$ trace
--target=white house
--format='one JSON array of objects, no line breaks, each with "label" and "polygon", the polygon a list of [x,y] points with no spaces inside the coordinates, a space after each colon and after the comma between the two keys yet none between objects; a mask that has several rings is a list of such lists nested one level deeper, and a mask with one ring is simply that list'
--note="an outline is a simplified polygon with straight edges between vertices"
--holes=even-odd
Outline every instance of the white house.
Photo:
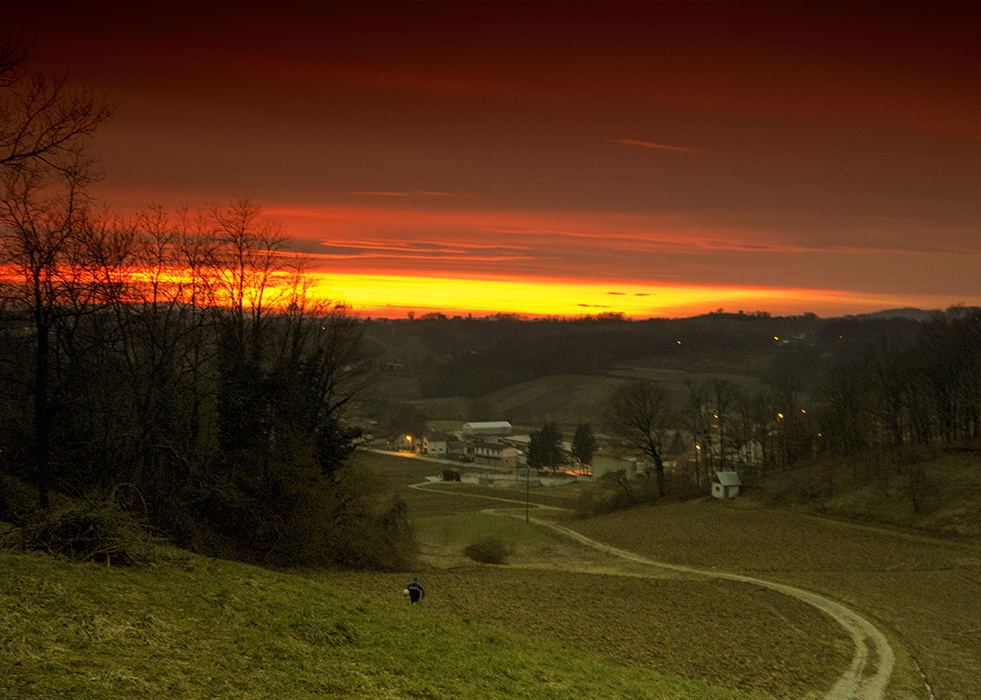
[{"label": "white house", "polygon": [[716,472],[716,479],[712,484],[712,496],[721,499],[728,499],[739,495],[741,484],[737,473],[733,471],[723,471],[721,472]]},{"label": "white house", "polygon": [[448,438],[447,434],[442,432],[437,432],[424,435],[421,441],[420,450],[422,454],[441,456],[447,455]]},{"label": "white house", "polygon": [[628,478],[633,478],[637,476],[638,472],[638,460],[634,457],[619,457],[603,452],[598,452],[593,455],[591,472],[594,477],[600,477],[607,473],[623,471]]}]

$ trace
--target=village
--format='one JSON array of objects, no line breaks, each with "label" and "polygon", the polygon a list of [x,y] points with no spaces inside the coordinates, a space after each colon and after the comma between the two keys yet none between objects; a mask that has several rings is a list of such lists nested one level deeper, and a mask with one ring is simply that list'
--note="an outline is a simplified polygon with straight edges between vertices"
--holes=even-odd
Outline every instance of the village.
[{"label": "village", "polygon": [[[634,479],[651,467],[642,458],[615,454],[605,449],[598,449],[587,464],[574,458],[571,442],[563,441],[561,445],[565,465],[554,470],[532,470],[528,465],[528,453],[532,437],[528,434],[517,434],[509,421],[464,422],[460,431],[428,431],[419,436],[404,434],[392,439],[392,451],[430,460],[443,466],[438,475],[430,479],[511,488],[532,483],[538,486],[556,486],[582,481],[589,481],[616,474],[628,479]],[[711,483],[711,496],[725,500],[738,496],[741,484],[737,471],[717,471]],[[672,460],[665,464],[671,469],[676,466]]]}]

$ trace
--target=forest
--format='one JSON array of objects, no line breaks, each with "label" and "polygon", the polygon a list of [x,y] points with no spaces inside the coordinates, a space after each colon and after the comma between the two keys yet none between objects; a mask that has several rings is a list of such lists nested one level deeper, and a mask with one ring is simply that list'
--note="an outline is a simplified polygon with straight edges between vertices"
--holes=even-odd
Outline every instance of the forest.
[{"label": "forest", "polygon": [[109,527],[123,534],[144,528],[198,551],[274,564],[400,565],[411,552],[402,504],[380,482],[345,462],[357,436],[343,417],[370,375],[359,323],[344,306],[310,298],[302,259],[290,252],[281,229],[248,200],[170,211],[156,205],[128,216],[92,199],[92,186],[100,176],[90,152],[91,138],[112,113],[111,105],[88,91],[71,89],[65,78],[30,71],[31,38],[6,31],[0,34],[0,520],[22,527],[23,537],[72,554],[77,547],[105,560],[133,558],[126,552],[98,551],[109,538],[95,534]]}]

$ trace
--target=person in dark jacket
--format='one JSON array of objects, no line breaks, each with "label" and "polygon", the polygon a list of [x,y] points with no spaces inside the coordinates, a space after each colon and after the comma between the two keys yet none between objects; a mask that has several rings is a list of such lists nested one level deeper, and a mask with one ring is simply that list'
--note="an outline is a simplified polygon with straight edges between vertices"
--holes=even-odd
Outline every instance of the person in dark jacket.
[{"label": "person in dark jacket", "polygon": [[420,602],[425,596],[425,591],[419,582],[415,579],[407,585],[403,592],[404,594],[408,595],[411,605]]}]

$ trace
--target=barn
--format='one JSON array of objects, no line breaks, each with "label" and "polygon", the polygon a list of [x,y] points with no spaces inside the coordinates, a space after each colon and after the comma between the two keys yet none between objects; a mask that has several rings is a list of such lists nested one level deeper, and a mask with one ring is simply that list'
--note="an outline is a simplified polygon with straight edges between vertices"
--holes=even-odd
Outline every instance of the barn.
[{"label": "barn", "polygon": [[463,432],[465,436],[486,435],[510,435],[512,432],[512,425],[506,421],[492,421],[488,422],[468,422],[463,425]]}]

